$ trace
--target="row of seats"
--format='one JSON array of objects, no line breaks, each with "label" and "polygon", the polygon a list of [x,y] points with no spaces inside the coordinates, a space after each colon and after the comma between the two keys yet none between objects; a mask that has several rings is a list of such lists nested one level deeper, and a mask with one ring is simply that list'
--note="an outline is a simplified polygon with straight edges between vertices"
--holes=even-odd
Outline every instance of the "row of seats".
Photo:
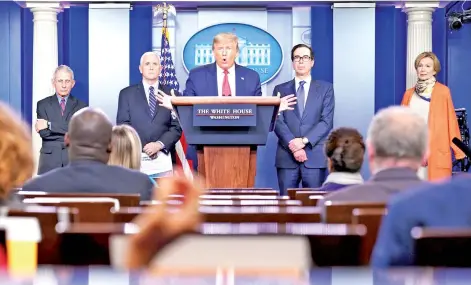
[{"label": "row of seats", "polygon": [[[344,266],[367,265],[373,248],[381,221],[386,212],[385,203],[323,201],[324,191],[301,189],[288,189],[288,196],[283,197],[277,196],[277,191],[270,189],[211,189],[201,196],[201,205],[200,210],[203,214],[204,222],[198,234],[206,236],[237,236],[244,237],[248,235],[269,236],[277,235],[302,236],[306,237],[310,248],[310,258],[313,266]],[[24,196],[24,203],[30,205],[23,209],[9,210],[8,216],[27,216],[39,218],[43,237],[38,250],[38,264],[88,265],[93,264],[110,265],[110,236],[125,236],[131,233],[129,225],[138,214],[151,210],[149,206],[159,203],[155,201],[141,202],[138,195],[128,194],[90,194],[76,193],[60,194],[18,191],[18,195]],[[430,241],[436,238],[437,230],[417,229],[414,236],[419,242],[417,263],[424,265],[432,265],[439,260],[428,258]],[[167,203],[179,203],[181,197],[174,196]],[[440,256],[440,248],[446,248],[445,244],[432,251]],[[441,237],[453,237],[448,230],[446,235],[441,231]],[[325,208],[317,207],[319,202],[324,204]]]}]

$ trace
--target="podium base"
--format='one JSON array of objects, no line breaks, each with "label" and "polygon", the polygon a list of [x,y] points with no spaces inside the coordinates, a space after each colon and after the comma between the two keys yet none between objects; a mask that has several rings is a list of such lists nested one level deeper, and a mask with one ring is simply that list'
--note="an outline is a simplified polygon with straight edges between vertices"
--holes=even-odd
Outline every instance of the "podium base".
[{"label": "podium base", "polygon": [[211,189],[216,188],[253,188],[255,183],[256,167],[256,147],[246,146],[204,146],[197,151],[198,163],[198,173],[205,178],[207,188]]}]

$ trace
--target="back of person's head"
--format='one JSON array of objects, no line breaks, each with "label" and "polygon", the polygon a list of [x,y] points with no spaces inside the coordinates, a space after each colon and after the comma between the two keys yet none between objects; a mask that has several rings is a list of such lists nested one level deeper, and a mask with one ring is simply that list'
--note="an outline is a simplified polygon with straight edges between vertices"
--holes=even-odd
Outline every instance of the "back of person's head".
[{"label": "back of person's head", "polygon": [[34,160],[33,156],[31,134],[30,130],[20,117],[15,114],[7,105],[0,103],[0,198],[5,199],[13,188],[22,186],[24,182],[32,177],[34,169]]},{"label": "back of person's head", "polygon": [[329,172],[344,172],[355,173],[360,171],[363,161],[365,150],[365,146],[362,135],[355,129],[351,128],[340,128],[333,130],[329,135],[325,147],[325,153],[329,161]]},{"label": "back of person's head", "polygon": [[94,160],[106,163],[108,162],[111,151],[112,124],[106,115],[100,110],[88,107],[80,110],[73,115],[69,123],[69,130],[65,137],[65,143],[69,150],[69,157],[71,161],[85,159],[90,160]]},{"label": "back of person's head", "polygon": [[428,129],[426,121],[418,114],[408,107],[400,106],[394,106],[380,110],[374,117],[369,127],[367,141],[368,155],[372,165],[374,165],[378,168],[384,168],[390,166],[401,166],[410,167],[414,169],[418,168],[427,154],[428,150]]},{"label": "back of person's head", "polygon": [[112,135],[112,151],[109,160],[108,165],[114,165],[121,166],[127,168],[136,170],[140,170],[141,164],[141,155],[142,145],[139,137],[135,129],[128,125],[121,125],[113,127]]}]

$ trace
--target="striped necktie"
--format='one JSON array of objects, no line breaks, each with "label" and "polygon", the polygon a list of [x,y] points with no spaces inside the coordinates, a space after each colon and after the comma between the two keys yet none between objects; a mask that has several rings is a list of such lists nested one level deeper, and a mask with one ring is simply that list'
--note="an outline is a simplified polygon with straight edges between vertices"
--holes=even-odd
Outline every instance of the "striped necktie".
[{"label": "striped necktie", "polygon": [[157,101],[154,92],[154,88],[155,87],[151,86],[149,88],[149,108],[151,116],[152,117],[154,117],[156,107],[157,103]]}]

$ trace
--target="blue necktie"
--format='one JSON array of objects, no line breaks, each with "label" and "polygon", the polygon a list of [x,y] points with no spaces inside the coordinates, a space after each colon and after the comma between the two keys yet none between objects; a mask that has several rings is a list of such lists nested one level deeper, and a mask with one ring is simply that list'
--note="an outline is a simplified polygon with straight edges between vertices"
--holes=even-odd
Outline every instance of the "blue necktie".
[{"label": "blue necktie", "polygon": [[152,86],[150,86],[149,91],[149,106],[151,117],[154,117],[154,115],[157,103],[156,98],[154,92],[154,87]]},{"label": "blue necktie", "polygon": [[298,90],[297,90],[296,94],[298,105],[297,103],[300,116],[302,116],[304,111],[305,94],[304,85],[306,82],[304,81],[300,81],[299,84]]}]

